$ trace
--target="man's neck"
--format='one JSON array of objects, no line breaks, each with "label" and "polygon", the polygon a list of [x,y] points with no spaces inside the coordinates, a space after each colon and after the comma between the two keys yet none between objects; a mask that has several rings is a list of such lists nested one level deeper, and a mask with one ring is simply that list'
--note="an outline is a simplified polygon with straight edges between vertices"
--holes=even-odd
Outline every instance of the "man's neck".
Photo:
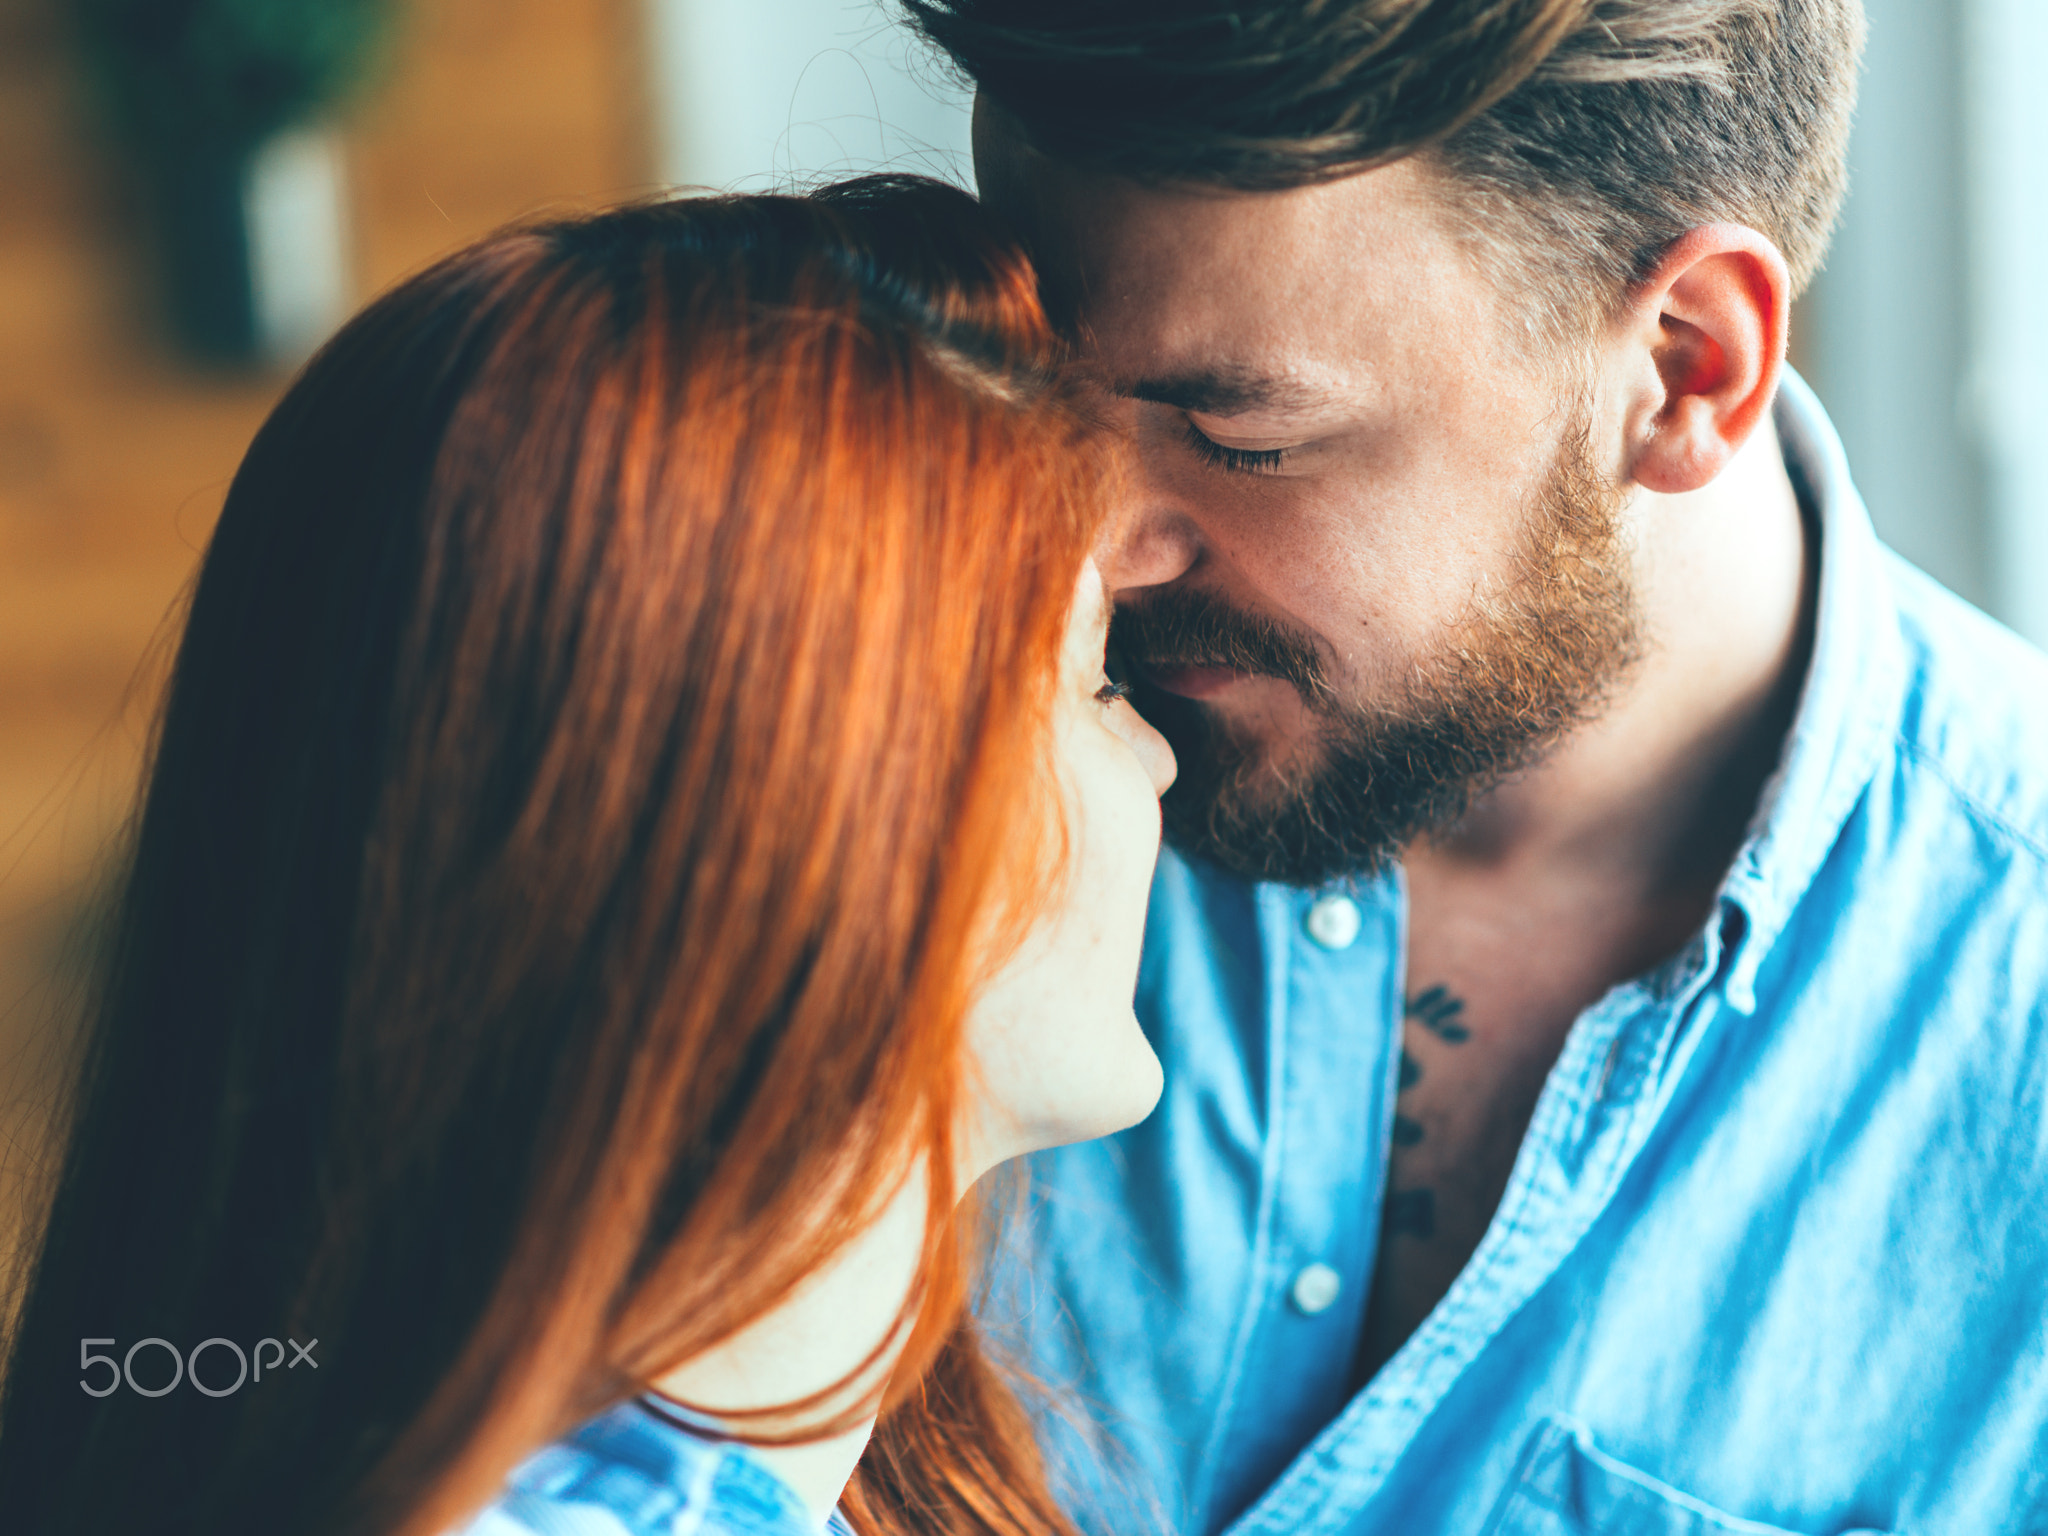
[{"label": "man's neck", "polygon": [[1637,540],[1635,572],[1645,652],[1601,715],[1574,731],[1539,764],[1485,796],[1458,827],[1411,850],[1407,864],[1456,879],[1543,883],[1597,881],[1608,891],[1656,910],[1693,910],[1702,920],[1781,754],[1810,655],[1817,562],[1775,432],[1767,421],[1721,475],[1702,490],[1674,497],[1639,492],[1630,513]]},{"label": "man's neck", "polygon": [[1359,1381],[1371,1377],[1418,1327],[1477,1249],[1503,1194],[1536,1103],[1574,1021],[1612,987],[1661,965],[1699,932],[1781,754],[1811,648],[1814,558],[1774,434],[1763,432],[1708,489],[1681,497],[1643,497],[1632,506],[1645,653],[1604,714],[1577,731],[1540,764],[1487,796],[1457,829],[1408,850],[1409,917],[1403,1050],[1379,1266],[1356,1362]]}]

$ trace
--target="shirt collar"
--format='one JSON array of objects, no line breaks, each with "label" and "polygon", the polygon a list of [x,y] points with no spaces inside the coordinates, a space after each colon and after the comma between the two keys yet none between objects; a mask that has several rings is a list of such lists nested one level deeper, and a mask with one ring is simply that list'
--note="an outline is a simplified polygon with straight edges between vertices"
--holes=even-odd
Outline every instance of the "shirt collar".
[{"label": "shirt collar", "polygon": [[1842,443],[1811,387],[1787,368],[1773,414],[1787,466],[1818,524],[1819,583],[1814,645],[1808,673],[1779,769],[1766,786],[1750,833],[1723,883],[1722,901],[1739,909],[1743,919],[1724,957],[1724,996],[1744,1013],[1755,1010],[1755,975],[1814,878],[1895,737],[1905,700],[1906,660],[1883,550],[1852,479]]}]

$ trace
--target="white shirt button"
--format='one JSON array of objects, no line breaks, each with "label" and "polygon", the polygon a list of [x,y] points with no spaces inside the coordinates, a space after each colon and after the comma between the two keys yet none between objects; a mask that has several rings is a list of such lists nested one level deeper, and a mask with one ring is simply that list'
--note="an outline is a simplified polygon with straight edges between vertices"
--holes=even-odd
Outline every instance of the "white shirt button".
[{"label": "white shirt button", "polygon": [[1305,929],[1311,939],[1323,949],[1333,951],[1345,949],[1355,942],[1362,928],[1362,917],[1356,902],[1342,896],[1332,895],[1320,898],[1309,907],[1305,920]]},{"label": "white shirt button", "polygon": [[1336,1301],[1341,1291],[1341,1278],[1336,1270],[1327,1264],[1316,1262],[1305,1266],[1294,1276],[1290,1293],[1294,1307],[1304,1315],[1313,1316],[1323,1313]]}]

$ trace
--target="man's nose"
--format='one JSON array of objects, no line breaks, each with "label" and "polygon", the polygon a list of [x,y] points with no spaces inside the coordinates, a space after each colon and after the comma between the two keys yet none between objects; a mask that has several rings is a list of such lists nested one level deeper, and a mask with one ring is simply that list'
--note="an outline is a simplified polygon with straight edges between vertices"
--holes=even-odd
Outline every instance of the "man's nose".
[{"label": "man's nose", "polygon": [[1186,574],[1199,561],[1202,545],[1197,526],[1164,485],[1151,472],[1141,453],[1132,488],[1134,505],[1119,522],[1099,557],[1105,587],[1113,600],[1119,593],[1168,584]]}]

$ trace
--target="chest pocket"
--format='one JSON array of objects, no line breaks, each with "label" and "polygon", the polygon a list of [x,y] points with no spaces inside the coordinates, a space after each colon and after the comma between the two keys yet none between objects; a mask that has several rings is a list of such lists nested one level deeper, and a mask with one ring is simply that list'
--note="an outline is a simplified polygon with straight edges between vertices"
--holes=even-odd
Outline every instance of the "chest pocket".
[{"label": "chest pocket", "polygon": [[1554,1417],[1539,1426],[1521,1460],[1519,1472],[1486,1527],[1486,1536],[1724,1536],[1885,1536],[1866,1527],[1803,1533],[1726,1514],[1597,1450],[1582,1424]]}]

